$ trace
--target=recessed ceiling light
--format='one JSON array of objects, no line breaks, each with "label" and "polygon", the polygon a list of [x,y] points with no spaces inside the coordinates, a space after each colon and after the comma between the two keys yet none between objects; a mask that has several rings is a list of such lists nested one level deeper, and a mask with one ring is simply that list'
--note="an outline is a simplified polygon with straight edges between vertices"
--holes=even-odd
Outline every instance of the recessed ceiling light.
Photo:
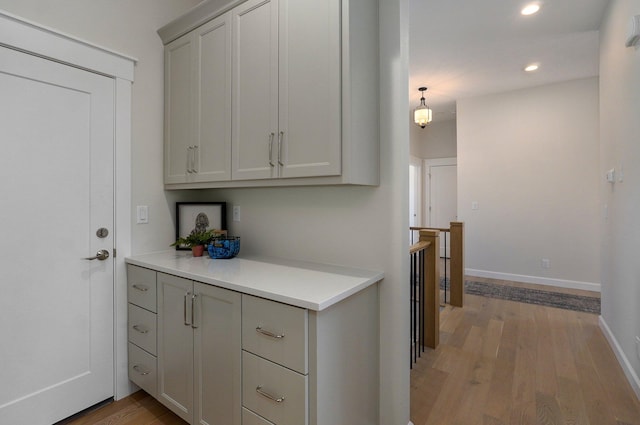
[{"label": "recessed ceiling light", "polygon": [[530,64],[524,68],[524,71],[528,72],[532,72],[537,70],[539,69],[539,65],[537,64]]},{"label": "recessed ceiling light", "polygon": [[531,15],[537,13],[540,9],[540,4],[538,3],[533,3],[526,5],[521,11],[522,16],[523,15]]}]

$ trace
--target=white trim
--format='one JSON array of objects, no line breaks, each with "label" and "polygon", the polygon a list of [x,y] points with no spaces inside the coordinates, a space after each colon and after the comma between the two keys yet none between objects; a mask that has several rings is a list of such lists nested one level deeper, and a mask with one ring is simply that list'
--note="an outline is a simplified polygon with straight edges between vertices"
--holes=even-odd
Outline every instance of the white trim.
[{"label": "white trim", "polygon": [[448,158],[426,159],[424,160],[425,166],[429,167],[432,166],[440,166],[457,165],[457,157],[446,157]]},{"label": "white trim", "polygon": [[114,371],[115,375],[114,392],[114,398],[118,400],[134,392],[137,388],[128,378],[127,298],[126,269],[125,258],[131,255],[132,248],[131,191],[131,151],[132,81],[116,78],[115,83],[116,96],[115,101],[115,162],[114,167],[115,183],[114,216],[116,233],[114,239],[114,246],[117,250],[117,255],[114,259],[114,360]]},{"label": "white trim", "polygon": [[602,316],[599,316],[599,326],[617,358],[618,361],[624,372],[626,377],[637,397],[640,401],[640,379],[634,370],[632,366],[614,335]]},{"label": "white trim", "polygon": [[465,275],[504,280],[534,284],[552,286],[564,288],[576,289],[601,292],[601,287],[600,283],[585,282],[561,279],[550,278],[535,276],[523,275],[490,271],[465,268]]},{"label": "white trim", "polygon": [[16,16],[0,9],[0,45],[19,50],[48,59],[109,76],[134,81],[134,65],[138,60],[113,51]]}]

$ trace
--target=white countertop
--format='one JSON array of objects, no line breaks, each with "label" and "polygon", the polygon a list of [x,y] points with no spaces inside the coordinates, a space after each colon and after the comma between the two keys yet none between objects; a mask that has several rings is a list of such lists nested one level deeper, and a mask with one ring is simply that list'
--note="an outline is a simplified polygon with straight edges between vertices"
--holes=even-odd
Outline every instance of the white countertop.
[{"label": "white countertop", "polygon": [[190,251],[166,251],[125,258],[127,263],[248,294],[269,299],[312,310],[321,311],[383,279],[384,275],[381,271],[372,271],[345,267],[265,257],[238,257],[231,259],[210,259],[205,251],[204,257],[193,257]]}]

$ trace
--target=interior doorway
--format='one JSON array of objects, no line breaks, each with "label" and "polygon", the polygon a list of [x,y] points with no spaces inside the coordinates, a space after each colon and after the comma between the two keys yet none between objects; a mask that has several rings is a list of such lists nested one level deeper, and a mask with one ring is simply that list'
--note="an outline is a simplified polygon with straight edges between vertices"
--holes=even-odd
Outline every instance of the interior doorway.
[{"label": "interior doorway", "polygon": [[[426,226],[434,228],[449,228],[450,222],[457,221],[457,158],[446,158],[425,160],[425,196]],[[445,240],[441,245],[441,257],[449,257],[450,253],[450,248],[449,233],[445,233]]]}]

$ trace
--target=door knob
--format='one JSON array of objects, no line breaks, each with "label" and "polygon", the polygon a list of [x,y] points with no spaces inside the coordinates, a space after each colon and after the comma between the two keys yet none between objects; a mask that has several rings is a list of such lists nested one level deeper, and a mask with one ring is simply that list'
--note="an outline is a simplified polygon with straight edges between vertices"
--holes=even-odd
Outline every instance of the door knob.
[{"label": "door knob", "polygon": [[93,260],[97,259],[101,261],[103,261],[109,258],[109,252],[106,250],[99,250],[94,257],[86,257],[83,259],[89,260]]}]

